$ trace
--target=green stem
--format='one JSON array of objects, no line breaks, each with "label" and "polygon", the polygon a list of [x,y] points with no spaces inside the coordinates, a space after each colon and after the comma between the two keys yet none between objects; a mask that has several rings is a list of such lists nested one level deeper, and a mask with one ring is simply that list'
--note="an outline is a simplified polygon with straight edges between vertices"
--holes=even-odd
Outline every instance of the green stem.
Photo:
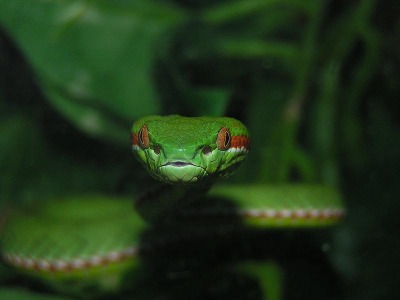
[{"label": "green stem", "polygon": [[282,270],[276,262],[270,261],[256,261],[258,262],[245,261],[245,262],[238,264],[235,268],[240,272],[251,276],[256,278],[258,282],[263,293],[263,299],[268,300],[281,300],[283,297],[283,288],[282,284],[283,280],[282,277],[283,277]]},{"label": "green stem", "polygon": [[320,169],[321,171],[322,181],[336,187],[338,183],[338,172],[336,164],[336,158],[337,154],[334,146],[335,142],[335,118],[337,109],[337,105],[336,101],[339,77],[339,70],[337,62],[333,62],[325,68],[322,81],[320,99],[316,104],[316,115],[315,124],[317,124],[314,134],[315,142],[315,146],[318,150],[317,160],[319,160]]},{"label": "green stem", "polygon": [[[319,99],[320,99],[316,105],[316,118],[314,124],[314,147],[316,151],[316,156],[319,163],[323,182],[333,185],[338,185],[338,179],[337,158],[338,154],[335,148],[335,124],[338,118],[342,137],[347,151],[351,153],[357,153],[359,157],[357,144],[359,140],[360,133],[358,129],[357,109],[360,99],[360,95],[367,82],[368,77],[371,73],[370,68],[375,61],[376,53],[370,50],[374,42],[366,43],[366,52],[362,61],[356,66],[353,78],[350,82],[350,86],[347,90],[340,86],[339,77],[340,71],[346,59],[362,36],[362,32],[370,27],[366,24],[369,15],[373,6],[373,1],[368,0],[360,3],[358,7],[354,8],[343,16],[336,24],[331,32],[330,40],[335,41],[333,44],[329,42],[330,48],[325,50],[329,53],[323,71],[321,89]],[[340,115],[338,113],[338,104],[340,99],[345,99],[342,106],[343,108]],[[369,41],[374,40],[370,37]]]},{"label": "green stem", "polygon": [[299,49],[294,45],[290,43],[274,41],[275,42],[267,42],[259,40],[251,40],[229,39],[223,39],[218,41],[217,46],[217,50],[225,57],[252,58],[256,58],[275,57],[294,62],[298,56]]},{"label": "green stem", "polygon": [[254,13],[258,13],[259,11],[271,6],[278,4],[278,5],[287,4],[292,6],[296,6],[301,9],[308,13],[312,13],[313,7],[313,3],[308,1],[294,0],[244,0],[234,2],[230,1],[225,4],[209,9],[204,10],[201,16],[202,20],[207,23],[216,25],[217,24],[225,23],[234,21],[243,17],[246,17]]},{"label": "green stem", "polygon": [[[283,121],[283,137],[286,139],[283,141],[282,158],[280,170],[278,174],[278,181],[283,182],[287,181],[292,167],[295,153],[296,143],[298,128],[303,106],[305,101],[305,97],[310,79],[310,75],[312,72],[313,61],[315,58],[315,52],[319,27],[322,19],[323,3],[316,2],[313,10],[314,14],[309,17],[311,18],[303,44],[298,67],[292,96],[284,112]],[[312,169],[312,166],[306,167]]]},{"label": "green stem", "polygon": [[357,111],[361,101],[363,100],[361,96],[365,89],[373,73],[373,68],[377,65],[378,61],[380,41],[379,42],[378,35],[374,29],[369,26],[369,18],[374,6],[373,7],[374,1],[364,1],[362,6],[359,10],[359,15],[357,25],[357,32],[361,38],[364,45],[364,54],[362,58],[354,72],[353,80],[345,93],[347,101],[344,103],[343,120],[343,127],[341,128],[345,143],[350,151],[349,155],[352,155],[351,161],[361,164],[364,158],[363,152],[360,148],[361,129],[360,122],[357,117]]}]

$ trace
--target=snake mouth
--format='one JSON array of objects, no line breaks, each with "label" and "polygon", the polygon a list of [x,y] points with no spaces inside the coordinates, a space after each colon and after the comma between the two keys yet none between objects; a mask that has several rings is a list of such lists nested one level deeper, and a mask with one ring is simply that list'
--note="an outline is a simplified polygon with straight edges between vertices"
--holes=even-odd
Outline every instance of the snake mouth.
[{"label": "snake mouth", "polygon": [[187,161],[169,161],[158,168],[155,175],[163,181],[168,183],[175,184],[188,184],[196,182],[204,179],[207,175],[207,171],[202,167]]},{"label": "snake mouth", "polygon": [[168,166],[178,167],[193,166],[197,166],[193,164],[188,162],[180,161],[172,161],[174,162],[169,162],[161,166],[161,167]]}]

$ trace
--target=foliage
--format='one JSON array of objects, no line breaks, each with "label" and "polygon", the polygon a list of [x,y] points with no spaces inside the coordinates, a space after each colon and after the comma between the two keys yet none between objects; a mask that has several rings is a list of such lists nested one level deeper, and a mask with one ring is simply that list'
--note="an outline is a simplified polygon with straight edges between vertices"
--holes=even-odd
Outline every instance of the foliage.
[{"label": "foliage", "polygon": [[[129,153],[128,130],[132,121],[148,114],[229,115],[240,119],[247,124],[252,134],[252,155],[232,181],[281,183],[293,181],[327,184],[341,189],[349,205],[349,220],[336,234],[335,251],[329,253],[344,283],[344,294],[347,299],[396,299],[395,279],[389,275],[400,247],[392,227],[395,217],[385,205],[397,208],[395,184],[399,178],[399,81],[398,67],[400,59],[396,46],[400,35],[398,20],[400,8],[396,1],[326,1],[276,0],[194,1],[138,0],[12,1],[0,0],[0,25],[3,32],[0,41],[0,167],[3,175],[0,180],[0,205],[5,212],[11,204],[80,193],[97,192],[116,194],[130,194],[151,183]],[[370,231],[375,232],[375,245],[384,239],[388,244],[378,259],[366,251]],[[376,220],[371,222],[377,199],[383,203]],[[355,258],[360,255],[369,262],[370,271]],[[362,289],[363,282],[372,283],[366,291]],[[379,271],[384,279],[375,281]]]}]

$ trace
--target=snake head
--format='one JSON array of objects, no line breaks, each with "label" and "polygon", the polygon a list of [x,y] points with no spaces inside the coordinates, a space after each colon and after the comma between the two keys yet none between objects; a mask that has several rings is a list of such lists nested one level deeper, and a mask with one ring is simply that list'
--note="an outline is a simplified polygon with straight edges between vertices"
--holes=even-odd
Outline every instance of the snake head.
[{"label": "snake head", "polygon": [[172,184],[189,184],[197,182],[212,181],[228,176],[235,170],[246,157],[249,150],[249,135],[245,126],[238,120],[226,117],[185,117],[177,115],[169,116],[150,116],[139,119],[132,125],[131,135],[132,150],[147,169],[152,176],[164,182]]}]

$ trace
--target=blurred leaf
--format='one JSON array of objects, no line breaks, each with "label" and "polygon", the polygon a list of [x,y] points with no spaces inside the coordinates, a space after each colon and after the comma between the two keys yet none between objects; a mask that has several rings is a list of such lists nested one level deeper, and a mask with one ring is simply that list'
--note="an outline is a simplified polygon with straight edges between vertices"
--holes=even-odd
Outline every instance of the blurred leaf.
[{"label": "blurred leaf", "polygon": [[[51,144],[46,141],[37,123],[22,115],[10,117],[0,121],[0,171],[8,176],[0,176],[0,207],[10,204],[15,205],[23,201],[40,201],[49,198],[56,198],[67,195],[98,193],[110,193],[120,186],[120,181],[133,159],[127,162],[131,156],[128,150],[125,157],[123,152],[115,152],[103,146],[102,150],[112,159],[108,161],[101,157],[99,162],[91,153],[100,146],[93,142],[93,147],[89,148],[81,143],[67,143],[72,148],[79,149],[83,154],[82,159],[67,153],[71,151],[67,148],[63,149],[62,145],[54,151]],[[133,184],[135,178],[131,176]]]},{"label": "blurred leaf", "polygon": [[35,149],[35,142],[38,136],[36,131],[31,128],[24,118],[17,116],[12,118],[8,118],[0,122],[0,170],[5,176],[1,176],[0,183],[0,207],[5,203],[16,196],[21,189],[19,183],[21,178],[25,178],[30,172],[30,168],[35,161],[34,157]]},{"label": "blurred leaf", "polygon": [[126,140],[126,129],[132,120],[140,116],[159,112],[160,106],[152,78],[152,69],[157,53],[162,53],[162,49],[165,44],[163,40],[172,28],[182,21],[184,14],[175,7],[164,5],[156,1],[112,1],[114,3],[89,1],[8,1],[0,0],[0,22],[18,44],[33,67],[51,103],[84,131],[90,134],[120,140]]},{"label": "blurred leaf", "polygon": [[230,91],[221,89],[213,89],[209,88],[195,89],[186,88],[184,94],[188,100],[186,104],[193,111],[195,111],[197,116],[207,115],[212,116],[219,116],[223,115],[227,105]]},{"label": "blurred leaf", "polygon": [[67,299],[65,298],[53,295],[46,295],[30,292],[26,290],[20,289],[3,288],[1,289],[0,290],[0,297],[1,299],[14,300],[27,300],[25,299],[34,300],[58,300]]}]

